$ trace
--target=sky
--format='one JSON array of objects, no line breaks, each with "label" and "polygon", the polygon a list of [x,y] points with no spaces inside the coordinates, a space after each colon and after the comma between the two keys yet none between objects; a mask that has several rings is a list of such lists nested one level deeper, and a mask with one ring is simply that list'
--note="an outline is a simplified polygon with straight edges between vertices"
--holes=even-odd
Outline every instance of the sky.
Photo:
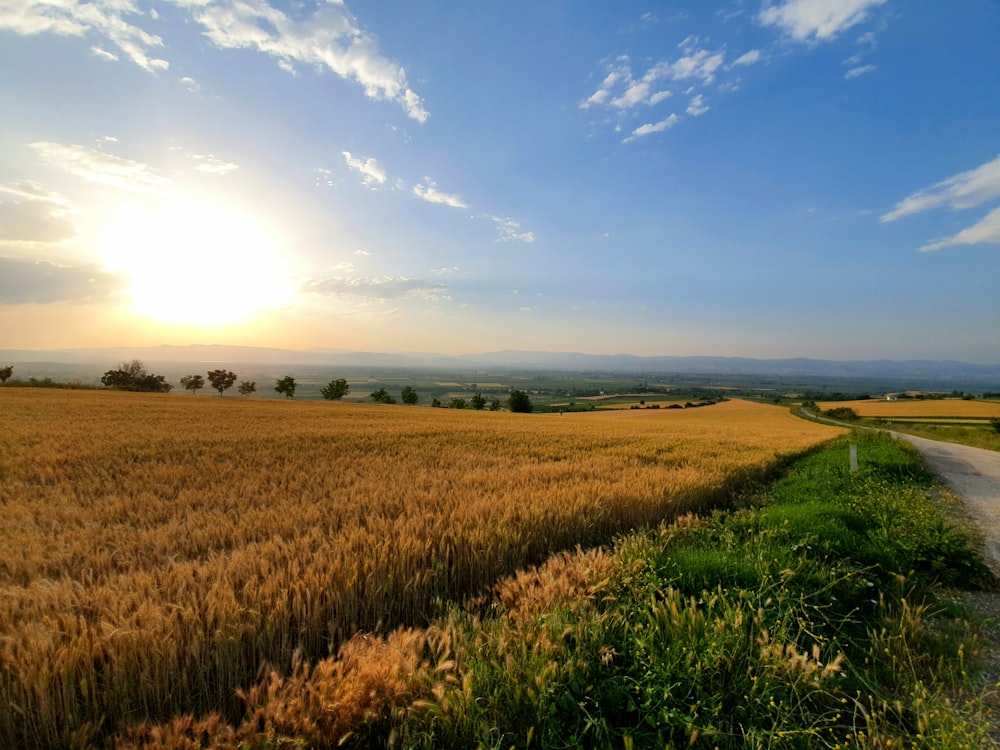
[{"label": "sky", "polygon": [[462,354],[509,349],[633,354],[858,359],[941,359],[1000,364],[1000,1],[756,0],[597,3],[573,0],[314,2],[163,0],[0,0],[0,349],[208,344]]}]

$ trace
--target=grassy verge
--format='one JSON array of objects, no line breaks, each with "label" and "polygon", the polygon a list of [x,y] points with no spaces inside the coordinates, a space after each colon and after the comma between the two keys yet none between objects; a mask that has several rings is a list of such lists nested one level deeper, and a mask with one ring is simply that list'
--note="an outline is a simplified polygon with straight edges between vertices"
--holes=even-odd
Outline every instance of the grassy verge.
[{"label": "grassy verge", "polygon": [[868,425],[878,429],[888,429],[931,439],[962,444],[996,451],[1000,451],[1000,433],[988,423],[981,425],[941,424],[926,422],[909,422],[905,423],[898,420],[887,421],[875,419],[864,419],[858,423]]},{"label": "grassy verge", "polygon": [[613,550],[561,555],[500,585],[492,598],[458,609],[427,630],[400,630],[387,637],[356,637],[338,655],[286,677],[273,673],[244,695],[249,716],[241,727],[224,727],[215,716],[135,729],[118,747],[183,747],[232,746],[254,748],[355,746],[442,747],[971,748],[990,746],[988,698],[974,678],[977,649],[976,629],[948,590],[993,586],[993,578],[932,496],[932,479],[906,448],[874,433],[851,437],[859,445],[860,471],[849,473],[846,439],[793,463],[786,475],[748,508],[707,518],[691,518],[619,539]]}]

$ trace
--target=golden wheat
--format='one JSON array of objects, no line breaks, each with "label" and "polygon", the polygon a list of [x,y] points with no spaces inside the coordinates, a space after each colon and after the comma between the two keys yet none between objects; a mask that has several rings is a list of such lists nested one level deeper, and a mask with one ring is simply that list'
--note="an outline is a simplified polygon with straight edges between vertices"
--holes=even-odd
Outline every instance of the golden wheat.
[{"label": "golden wheat", "polygon": [[5,746],[58,746],[75,737],[99,736],[128,722],[192,713],[235,718],[244,707],[238,695],[268,663],[287,675],[296,657],[306,666],[350,643],[356,632],[423,624],[440,611],[440,602],[481,593],[503,576],[563,549],[601,544],[625,529],[705,507],[748,478],[761,475],[779,458],[830,438],[838,431],[795,419],[783,409],[734,401],[699,409],[536,416],[362,405],[8,388],[0,390],[0,532],[0,738]]},{"label": "golden wheat", "polygon": [[845,407],[853,408],[861,417],[901,418],[910,417],[979,419],[1000,418],[1000,402],[994,401],[951,399],[903,399],[895,401],[881,400],[863,400],[839,402],[825,402],[817,405],[822,409]]}]

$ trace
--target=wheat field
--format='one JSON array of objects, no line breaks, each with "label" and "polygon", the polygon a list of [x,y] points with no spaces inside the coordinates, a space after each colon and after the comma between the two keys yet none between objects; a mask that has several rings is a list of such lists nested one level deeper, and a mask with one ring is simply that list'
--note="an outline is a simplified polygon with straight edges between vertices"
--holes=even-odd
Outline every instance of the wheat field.
[{"label": "wheat field", "polygon": [[236,691],[251,684],[265,665],[288,671],[294,659],[315,661],[334,652],[357,632],[423,624],[441,611],[442,603],[484,592],[500,578],[563,549],[604,544],[620,531],[709,506],[766,472],[780,459],[838,435],[840,430],[796,419],[784,409],[735,400],[699,409],[536,415],[200,396],[2,388],[0,403],[0,746],[60,747],[83,737],[99,737],[133,722],[187,713],[238,716],[242,706]]},{"label": "wheat field", "polygon": [[901,418],[938,418],[979,419],[1000,418],[1000,401],[971,400],[950,398],[948,399],[901,399],[893,402],[883,399],[831,402],[825,402],[817,405],[822,409],[844,407],[853,408],[860,417]]}]

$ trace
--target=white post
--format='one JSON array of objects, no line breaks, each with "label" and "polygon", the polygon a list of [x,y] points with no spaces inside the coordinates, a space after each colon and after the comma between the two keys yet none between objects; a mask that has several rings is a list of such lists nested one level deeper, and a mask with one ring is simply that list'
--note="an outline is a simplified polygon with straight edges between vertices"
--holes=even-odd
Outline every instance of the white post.
[{"label": "white post", "polygon": [[851,473],[856,473],[858,470],[858,458],[857,445],[852,443],[849,448],[850,448],[850,469]]}]

